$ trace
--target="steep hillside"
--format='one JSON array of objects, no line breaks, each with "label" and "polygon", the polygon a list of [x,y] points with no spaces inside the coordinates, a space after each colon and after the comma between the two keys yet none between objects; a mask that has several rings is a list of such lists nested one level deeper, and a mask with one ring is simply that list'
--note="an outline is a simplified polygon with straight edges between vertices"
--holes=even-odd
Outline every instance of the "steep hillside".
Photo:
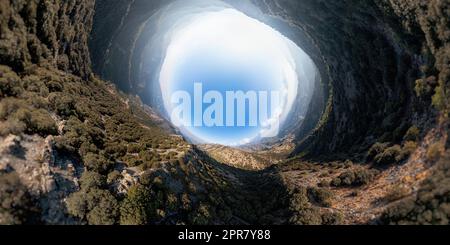
[{"label": "steep hillside", "polygon": [[[0,104],[1,131],[0,160],[1,204],[0,223],[89,224],[173,224],[183,223],[198,224],[215,223],[219,224],[264,222],[255,212],[264,212],[280,206],[275,204],[265,205],[263,210],[252,205],[263,205],[266,197],[255,195],[256,185],[248,183],[254,181],[267,181],[266,187],[274,184],[269,178],[261,178],[259,174],[231,168],[217,162],[184,141],[182,137],[160,129],[160,120],[140,107],[132,106],[129,98],[123,96],[112,86],[94,77],[87,80],[60,71],[32,66],[19,75],[6,66],[1,66],[2,84],[2,97]],[[273,188],[273,195],[284,192],[282,188]]]}]

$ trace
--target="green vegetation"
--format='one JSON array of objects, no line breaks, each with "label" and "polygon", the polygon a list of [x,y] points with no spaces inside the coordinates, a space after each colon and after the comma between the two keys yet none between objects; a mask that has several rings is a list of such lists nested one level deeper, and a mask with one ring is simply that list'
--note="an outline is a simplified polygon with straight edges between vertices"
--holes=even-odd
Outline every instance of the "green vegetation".
[{"label": "green vegetation", "polygon": [[82,220],[86,220],[89,225],[111,225],[116,223],[118,212],[118,203],[114,196],[107,190],[103,189],[106,183],[104,177],[94,172],[85,172],[80,180],[81,186],[81,191],[71,194],[67,200],[67,207],[69,214],[79,218]]},{"label": "green vegetation", "polygon": [[327,212],[322,215],[322,224],[325,225],[339,225],[343,223],[344,218],[342,214],[343,213],[335,212]]},{"label": "green vegetation", "polygon": [[8,119],[8,120],[1,122],[0,123],[0,136],[6,136],[10,134],[18,135],[25,131],[26,127],[26,125],[22,122],[15,119]]},{"label": "green vegetation", "polygon": [[436,77],[432,76],[424,79],[420,79],[416,81],[415,88],[416,95],[419,97],[430,97],[434,91],[434,88],[437,84]]},{"label": "green vegetation", "polygon": [[330,191],[326,189],[321,188],[317,188],[311,187],[313,188],[308,188],[308,194],[310,198],[310,200],[319,205],[325,207],[331,207],[333,198],[333,193]]},{"label": "green vegetation", "polygon": [[39,210],[29,194],[27,189],[21,182],[17,175],[18,174],[12,173],[0,173],[0,225],[13,225],[26,224],[38,222],[34,217],[35,217]]},{"label": "green vegetation", "polygon": [[53,135],[57,134],[57,130],[55,122],[46,110],[39,108],[35,108],[24,99],[10,98],[5,98],[0,101],[0,120],[3,120],[2,124],[3,126],[1,132],[3,136],[11,133],[18,134],[22,133],[33,134],[38,134],[43,136],[48,135]]},{"label": "green vegetation", "polygon": [[289,206],[292,213],[289,223],[297,225],[336,225],[341,223],[343,218],[341,214],[337,212],[333,212],[322,210],[321,211],[321,207],[331,207],[333,195],[329,190],[321,188],[311,188],[299,187],[301,188],[296,188],[290,192],[289,202]]},{"label": "green vegetation", "polygon": [[450,207],[449,203],[450,197],[450,152],[446,151],[441,157],[436,164],[436,168],[427,180],[425,180],[421,186],[417,194],[403,199],[395,205],[390,207],[386,210],[381,218],[381,221],[386,224],[417,225],[447,225],[450,221]]},{"label": "green vegetation", "polygon": [[426,156],[427,156],[428,161],[434,162],[438,160],[441,156],[441,151],[442,145],[439,143],[435,143],[428,147]]},{"label": "green vegetation", "polygon": [[54,92],[49,94],[48,100],[54,111],[60,116],[64,119],[67,119],[71,117],[69,116],[77,116],[76,103],[77,103],[74,98],[66,93],[58,92]]},{"label": "green vegetation", "polygon": [[397,159],[401,160],[399,161],[404,161],[408,159],[414,152],[417,148],[418,146],[416,142],[412,141],[406,141],[403,145],[402,149],[401,154]]},{"label": "green vegetation", "polygon": [[[80,157],[89,170],[100,172],[107,174],[111,169],[115,161],[122,161],[132,166],[141,165],[149,169],[157,162],[172,160],[176,160],[178,154],[155,151],[155,149],[178,151],[179,147],[183,145],[179,140],[168,136],[157,127],[146,121],[145,127],[140,123],[146,115],[141,109],[135,108],[130,112],[117,94],[113,95],[107,88],[105,83],[93,77],[87,83],[76,77],[58,72],[34,67],[29,69],[20,77],[6,66],[0,66],[3,75],[0,80],[0,99],[0,134],[4,136],[11,134],[38,134],[44,137],[50,135],[56,135],[56,145],[58,149]],[[61,125],[62,132],[58,132],[56,121]],[[136,119],[133,113],[140,114],[140,120]]]},{"label": "green vegetation", "polygon": [[330,181],[325,180],[327,179],[323,179],[318,183],[318,187],[329,187],[330,185]]},{"label": "green vegetation", "polygon": [[207,225],[211,223],[211,220],[215,215],[212,214],[212,208],[204,203],[200,203],[199,207],[193,212],[192,211],[189,215],[189,222],[194,225]]},{"label": "green vegetation", "polygon": [[372,160],[378,155],[382,153],[388,148],[389,144],[387,143],[379,143],[377,142],[369,149],[368,154],[368,160]]},{"label": "green vegetation", "polygon": [[376,155],[374,159],[375,163],[379,165],[386,165],[390,164],[397,163],[403,159],[400,158],[402,151],[401,146],[397,145],[395,145],[385,149],[384,151]]},{"label": "green vegetation", "polygon": [[151,190],[143,186],[132,186],[128,191],[127,196],[121,204],[120,211],[120,224],[125,225],[142,225],[149,224],[152,219],[155,215],[155,209],[154,204],[152,198],[152,194]]},{"label": "green vegetation", "polygon": [[[88,82],[66,74],[35,67],[16,77],[12,71],[10,79],[16,79],[16,86],[2,85],[0,107],[0,131],[1,135],[14,134],[36,134],[44,137],[54,135],[56,151],[83,165],[86,170],[80,180],[80,190],[70,195],[66,200],[68,213],[82,223],[91,224],[209,224],[233,222],[235,217],[250,223],[266,224],[278,220],[273,214],[292,212],[292,219],[284,222],[296,224],[339,224],[342,220],[342,214],[328,211],[334,199],[332,192],[325,187],[330,185],[329,180],[321,182],[321,187],[302,188],[286,195],[284,185],[275,180],[266,180],[262,183],[245,183],[248,187],[244,190],[230,182],[225,175],[230,169],[222,170],[220,165],[199,151],[190,149],[188,145],[177,137],[172,137],[152,123],[141,108],[130,103],[113,88],[92,76]],[[394,159],[405,159],[404,151],[410,152],[417,147],[416,142],[420,134],[418,127],[399,130],[400,139],[405,131],[403,146],[380,143],[374,145],[368,155],[371,160],[383,162],[391,155],[390,151],[394,150]],[[332,181],[333,186],[360,186],[368,183],[376,177],[377,171],[357,168],[343,173]],[[140,176],[137,183],[133,182],[131,188],[121,186],[121,193],[117,193],[119,180],[126,180],[119,171],[126,169],[136,173],[132,178]],[[344,167],[351,170],[354,165],[350,160],[344,163],[336,162],[326,166],[334,171],[321,174],[323,178],[328,178]],[[292,164],[292,169],[320,172],[321,165],[312,163],[303,166]],[[18,222],[26,222],[29,218],[20,218]]]},{"label": "green vegetation", "polygon": [[396,201],[406,197],[410,194],[411,194],[411,189],[401,183],[397,184],[396,184],[391,187],[388,193],[384,198],[385,201],[390,202]]},{"label": "green vegetation", "polygon": [[88,152],[83,158],[84,165],[86,166],[88,170],[104,173],[108,172],[111,168],[112,166],[112,162],[107,159],[104,155]]},{"label": "green vegetation", "polygon": [[420,130],[417,126],[413,126],[409,128],[404,137],[404,141],[412,141],[417,142],[419,140],[420,134]]},{"label": "green vegetation", "polygon": [[[403,162],[408,159],[408,158],[414,151],[417,147],[417,143],[413,141],[406,141],[403,146],[397,145],[389,146],[389,143],[376,143],[369,149],[368,154],[368,160],[373,160],[375,164],[380,166],[384,166],[392,164],[399,164]],[[411,133],[406,135],[408,139],[414,135],[414,129],[412,130],[407,131]]]},{"label": "green vegetation", "polygon": [[354,187],[368,184],[376,178],[376,177],[379,173],[379,171],[374,169],[366,169],[361,167],[354,169],[345,171],[337,177],[332,180],[330,184],[330,185],[335,187],[352,186]]},{"label": "green vegetation", "polygon": [[11,68],[7,66],[0,65],[0,98],[12,97],[16,97],[22,94],[23,90],[22,86],[21,81],[17,74],[11,70]]},{"label": "green vegetation", "polygon": [[107,177],[107,184],[113,184],[113,183],[121,178],[121,174],[117,170],[113,170],[115,171],[110,172]]},{"label": "green vegetation", "polygon": [[95,172],[91,172],[88,171],[84,172],[80,179],[80,186],[82,190],[88,190],[92,188],[104,188],[106,185],[106,181],[104,176],[99,174]]},{"label": "green vegetation", "polygon": [[443,111],[447,108],[448,104],[445,88],[443,85],[439,85],[435,90],[435,93],[432,98],[432,103],[435,108],[441,111]]}]

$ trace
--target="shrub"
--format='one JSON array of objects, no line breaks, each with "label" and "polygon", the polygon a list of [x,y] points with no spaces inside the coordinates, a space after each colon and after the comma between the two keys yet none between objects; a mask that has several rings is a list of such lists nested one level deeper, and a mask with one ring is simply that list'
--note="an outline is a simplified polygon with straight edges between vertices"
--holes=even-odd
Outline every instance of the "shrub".
[{"label": "shrub", "polygon": [[118,202],[110,192],[106,190],[95,189],[91,189],[88,193],[87,200],[87,206],[90,211],[86,215],[89,224],[94,225],[110,225],[115,224],[118,216]]},{"label": "shrub", "polygon": [[322,180],[318,183],[318,187],[329,187],[330,186],[330,182],[324,179]]},{"label": "shrub", "polygon": [[332,180],[331,185],[336,187],[345,186],[359,186],[368,184],[375,179],[375,178],[379,173],[379,171],[372,169],[359,168],[352,170],[348,170],[344,172],[336,178]]},{"label": "shrub", "polygon": [[429,80],[430,82],[433,78],[435,81],[435,77],[431,77],[427,79],[420,79],[416,81],[415,88],[416,95],[419,97],[423,97],[430,96],[433,90],[433,87],[430,85]]},{"label": "shrub", "polygon": [[322,217],[318,209],[316,208],[308,208],[294,213],[290,220],[290,223],[297,225],[321,225],[322,223]]},{"label": "shrub", "polygon": [[106,187],[106,181],[104,176],[99,174],[95,172],[87,171],[85,171],[82,175],[80,179],[81,189],[84,190],[88,190],[92,188],[103,188],[105,185]]},{"label": "shrub", "polygon": [[410,188],[409,188],[403,184],[397,184],[393,186],[392,186],[385,197],[384,198],[385,201],[390,202],[396,201],[401,199],[409,195],[411,192]]},{"label": "shrub", "polygon": [[377,155],[381,153],[387,148],[388,148],[388,143],[379,143],[377,142],[369,149],[368,154],[368,158],[369,160],[373,160]]},{"label": "shrub", "polygon": [[441,85],[437,87],[436,86],[435,93],[432,98],[432,103],[435,108],[441,111],[445,109],[447,104],[447,98],[444,86],[442,85]]},{"label": "shrub", "polygon": [[339,177],[332,179],[332,180],[329,185],[331,186],[338,187],[345,184],[342,183],[342,182],[340,177]]},{"label": "shrub", "polygon": [[0,65],[0,98],[2,98],[12,96],[17,96],[21,94],[23,90],[20,78],[18,77],[16,73],[11,70],[12,69],[6,66]]},{"label": "shrub", "polygon": [[427,157],[428,161],[434,162],[438,160],[440,160],[439,159],[441,155],[441,144],[439,143],[435,143],[431,145],[430,145],[427,151]]},{"label": "shrub", "polygon": [[69,151],[73,153],[77,153],[84,158],[89,153],[96,154],[100,154],[99,149],[103,148],[103,141],[106,136],[101,129],[92,126],[88,123],[81,122],[77,117],[71,116],[67,121],[64,126],[63,133],[63,137],[58,138],[56,146],[60,149],[64,149]]},{"label": "shrub", "polygon": [[86,139],[86,141],[82,141],[81,145],[79,147],[78,152],[80,156],[85,156],[90,153],[94,154],[98,154],[99,152],[97,146],[90,142],[91,141]]},{"label": "shrub", "polygon": [[419,128],[417,126],[413,126],[409,128],[404,137],[404,140],[407,141],[413,141],[415,142],[419,140],[420,132]]},{"label": "shrub", "polygon": [[80,179],[81,191],[72,194],[68,197],[67,202],[68,213],[72,215],[88,222],[88,224],[95,225],[111,225],[116,223],[118,212],[118,204],[116,200],[109,191],[100,189],[105,187],[106,185],[105,177],[97,173],[85,171]]},{"label": "shrub", "polygon": [[127,152],[132,154],[135,153],[139,153],[142,149],[143,151],[143,147],[140,145],[136,143],[132,143],[128,144],[127,148]]},{"label": "shrub", "polygon": [[344,218],[342,214],[343,213],[337,212],[327,212],[322,215],[322,225],[338,225],[342,223]]},{"label": "shrub", "polygon": [[381,165],[386,165],[394,163],[398,163],[400,159],[399,160],[399,156],[402,156],[402,150],[400,146],[398,145],[394,145],[394,146],[387,148],[381,153],[377,154],[374,159],[375,163]]},{"label": "shrub", "polygon": [[156,208],[152,202],[152,194],[151,190],[146,187],[139,185],[137,185],[130,188],[127,193],[127,197],[122,201],[120,209],[120,225],[143,225],[148,224],[151,220],[153,215],[155,214]]},{"label": "shrub", "polygon": [[50,93],[53,92],[61,92],[63,91],[63,87],[61,83],[60,82],[51,80],[51,81],[46,82],[46,87],[47,85],[48,90]]},{"label": "shrub", "polygon": [[133,155],[127,155],[123,157],[122,158],[122,159],[126,164],[129,167],[136,167],[142,165],[144,162],[140,159],[137,157]]},{"label": "shrub", "polygon": [[49,91],[46,85],[42,82],[41,78],[35,75],[28,75],[22,78],[23,83],[23,87],[27,90],[26,91],[35,93],[36,94],[46,98],[48,96],[49,92]]},{"label": "shrub", "polygon": [[19,99],[15,98],[5,98],[0,101],[0,119],[6,120],[11,114],[16,113],[19,109],[26,108],[27,106],[24,100]]},{"label": "shrub", "polygon": [[60,137],[56,137],[55,142],[55,144],[56,148],[62,151],[67,151],[71,153],[77,153],[77,149],[79,148],[81,144],[80,139],[76,133],[77,132],[69,132]]},{"label": "shrub", "polygon": [[98,126],[93,126],[92,124],[86,123],[86,132],[88,135],[89,141],[99,148],[103,148],[106,136],[103,131],[103,130],[97,127]]},{"label": "shrub", "polygon": [[172,193],[168,193],[167,198],[166,206],[169,211],[174,211],[178,209],[179,207],[178,199],[176,195]]},{"label": "shrub", "polygon": [[411,154],[417,149],[417,143],[413,141],[408,141],[406,142],[405,142],[400,153],[396,158],[397,162],[401,162],[408,159]]},{"label": "shrub", "polygon": [[320,188],[316,188],[312,187],[314,188],[308,188],[308,194],[311,200],[321,206],[326,207],[331,207],[333,199],[333,193],[330,191],[326,189]]},{"label": "shrub", "polygon": [[349,168],[353,166],[354,165],[353,161],[349,160],[346,160],[344,163],[344,168]]},{"label": "shrub", "polygon": [[30,133],[36,133],[42,135],[40,136],[54,135],[58,134],[58,133],[55,122],[51,117],[46,110],[42,109],[37,109],[39,110],[34,110],[30,112],[30,114],[27,125],[28,125],[27,131]]},{"label": "shrub", "polygon": [[122,176],[120,172],[116,170],[112,171],[112,172],[108,174],[107,179],[107,183],[110,184],[111,184],[120,179]]},{"label": "shrub", "polygon": [[104,147],[105,153],[113,158],[119,158],[124,156],[127,152],[127,147],[125,143],[123,142],[117,142],[113,141],[115,142],[107,142]]},{"label": "shrub", "polygon": [[68,211],[71,215],[87,221],[91,225],[111,225],[115,224],[117,219],[118,213],[118,204],[116,199],[112,195],[109,191],[96,188],[91,188],[88,190],[83,190],[83,189],[79,192],[74,193],[69,196],[66,202]]},{"label": "shrub", "polygon": [[82,219],[85,218],[87,212],[88,212],[87,208],[86,199],[86,194],[87,193],[79,191],[81,192],[76,192],[71,194],[67,199],[66,203],[68,212],[71,215]]},{"label": "shrub", "polygon": [[32,223],[37,222],[34,220],[36,213],[37,215],[38,210],[29,193],[27,189],[21,182],[18,176],[15,172],[10,173],[0,174],[0,225],[14,225]]},{"label": "shrub", "polygon": [[153,152],[154,151],[145,150],[147,151],[143,151],[139,152],[139,156],[142,160],[147,161],[152,161],[152,160],[157,158],[157,153]]},{"label": "shrub", "polygon": [[65,93],[55,92],[57,93],[51,93],[48,98],[50,103],[57,114],[62,117],[67,119],[68,118],[73,115],[77,115],[75,104],[76,104],[75,99]]},{"label": "shrub", "polygon": [[422,182],[416,195],[412,195],[401,200],[388,208],[381,217],[381,221],[385,224],[420,225],[428,225],[432,224],[437,225],[448,225],[450,222],[450,206],[449,202],[450,184],[450,152],[448,151],[440,157],[433,171],[427,179]]},{"label": "shrub", "polygon": [[39,96],[34,93],[25,93],[27,94],[23,97],[27,98],[26,101],[29,104],[34,108],[37,108],[48,109],[49,104],[48,103],[43,97]]},{"label": "shrub", "polygon": [[310,207],[311,205],[309,201],[307,189],[302,187],[303,188],[296,188],[292,193],[290,199],[290,209],[294,211],[297,211],[305,209]]},{"label": "shrub", "polygon": [[22,133],[26,130],[26,124],[16,119],[9,119],[3,122],[0,121],[0,136],[6,136],[10,134],[18,135]]},{"label": "shrub", "polygon": [[102,173],[106,171],[111,167],[112,163],[102,155],[97,154],[93,153],[87,153],[83,158],[84,166],[89,170]]},{"label": "shrub", "polygon": [[189,194],[185,193],[184,192],[181,196],[181,208],[185,211],[190,211],[192,208],[192,202],[190,197]]},{"label": "shrub", "polygon": [[166,149],[171,149],[171,145],[168,143],[162,143],[164,144],[160,144],[159,147],[161,149],[163,149],[168,150]]},{"label": "shrub", "polygon": [[176,158],[178,154],[175,152],[172,151],[167,154],[168,160],[176,159]]},{"label": "shrub", "polygon": [[[19,99],[13,98],[6,98],[1,101],[0,106],[0,119],[9,121],[9,130],[3,130],[13,132],[21,131],[14,127],[13,122],[21,122],[26,125],[25,131],[31,134],[36,133],[42,136],[46,136],[50,134],[57,134],[57,129],[54,121],[46,110],[42,109],[34,109],[24,101]],[[19,128],[24,128],[21,124]]]},{"label": "shrub", "polygon": [[209,206],[203,203],[201,203],[197,209],[189,214],[189,218],[190,224],[197,225],[206,225],[211,224],[211,220],[213,215],[211,215],[211,210]]}]

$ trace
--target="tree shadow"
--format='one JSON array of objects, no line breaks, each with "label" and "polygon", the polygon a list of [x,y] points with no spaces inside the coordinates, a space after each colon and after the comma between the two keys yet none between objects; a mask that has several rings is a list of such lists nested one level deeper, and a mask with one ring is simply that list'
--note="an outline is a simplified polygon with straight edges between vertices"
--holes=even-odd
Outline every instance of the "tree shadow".
[{"label": "tree shadow", "polygon": [[27,149],[22,146],[23,145],[18,144],[11,148],[10,153],[12,155],[17,158],[22,160],[26,160],[26,157]]}]

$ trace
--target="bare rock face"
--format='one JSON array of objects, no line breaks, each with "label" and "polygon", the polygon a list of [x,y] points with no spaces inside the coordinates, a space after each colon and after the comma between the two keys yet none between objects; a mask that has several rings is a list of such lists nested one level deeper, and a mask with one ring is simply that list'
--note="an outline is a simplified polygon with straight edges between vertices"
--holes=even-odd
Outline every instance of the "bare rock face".
[{"label": "bare rock face", "polygon": [[52,148],[52,135],[45,139],[38,136],[17,136],[11,135],[4,139],[0,138],[1,143],[0,148],[1,152],[0,157],[0,172],[13,172],[19,177],[21,184],[25,186],[30,194],[35,197],[39,196],[39,206],[41,210],[41,214],[40,221],[48,224],[69,224],[73,222],[66,214],[65,209],[64,198],[77,189],[77,175],[69,170],[66,166],[67,162],[59,162],[55,164],[55,157]]},{"label": "bare rock face", "polygon": [[89,53],[87,45],[92,22],[94,1],[88,0],[64,1],[30,0],[6,0],[0,2],[0,63],[8,65],[17,71],[20,71],[30,64],[35,64],[54,67],[84,77],[91,73]]},{"label": "bare rock face", "polygon": [[6,137],[0,145],[0,154],[14,154],[20,151],[20,137],[15,135],[8,135],[10,136]]}]

